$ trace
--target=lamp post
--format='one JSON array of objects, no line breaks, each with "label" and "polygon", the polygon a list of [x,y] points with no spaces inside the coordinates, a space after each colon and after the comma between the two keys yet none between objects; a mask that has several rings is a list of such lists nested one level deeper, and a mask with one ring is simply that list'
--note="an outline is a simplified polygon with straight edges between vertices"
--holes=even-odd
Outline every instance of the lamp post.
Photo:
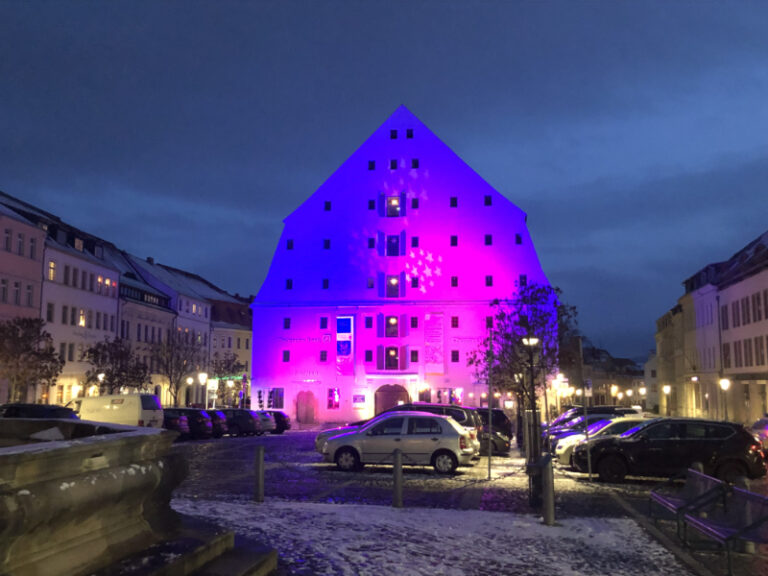
[{"label": "lamp post", "polygon": [[725,421],[728,421],[728,411],[727,392],[730,387],[731,383],[729,379],[723,378],[719,380],[720,387],[723,392],[723,397],[724,411]]},{"label": "lamp post", "polygon": [[[186,381],[188,388],[192,386],[194,382],[194,380],[191,376],[187,378]],[[189,394],[187,394],[187,398],[189,398]]]},{"label": "lamp post", "polygon": [[613,404],[616,405],[616,399],[618,392],[618,386],[614,384],[615,385],[611,385],[610,390],[610,394],[613,400]]},{"label": "lamp post", "polygon": [[199,383],[203,386],[205,397],[205,409],[208,410],[208,396],[209,398],[207,387],[208,374],[204,372],[200,372],[198,375],[198,379]]},{"label": "lamp post", "polygon": [[646,407],[645,402],[646,402],[645,397],[647,393],[647,390],[645,386],[641,386],[638,391],[641,397],[641,406],[644,411]]},{"label": "lamp post", "polygon": [[671,386],[669,385],[664,385],[662,389],[663,392],[665,396],[666,411],[666,415],[669,416],[670,414],[670,400]]},{"label": "lamp post", "polygon": [[101,395],[102,391],[103,382],[105,378],[105,373],[98,373],[97,377],[99,384],[99,395],[100,393]]},{"label": "lamp post", "polygon": [[528,348],[529,356],[530,378],[530,408],[531,414],[527,432],[529,438],[527,460],[529,475],[529,503],[534,506],[539,506],[541,502],[542,486],[542,478],[540,470],[535,470],[533,465],[537,462],[540,456],[540,430],[539,428],[536,407],[535,380],[534,354],[535,348],[539,342],[539,338],[530,336],[523,339],[523,344]]}]

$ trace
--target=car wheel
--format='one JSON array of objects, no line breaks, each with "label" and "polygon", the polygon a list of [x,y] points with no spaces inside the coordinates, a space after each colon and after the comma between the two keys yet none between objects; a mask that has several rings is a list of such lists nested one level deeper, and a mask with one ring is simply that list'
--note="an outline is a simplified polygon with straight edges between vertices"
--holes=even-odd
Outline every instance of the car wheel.
[{"label": "car wheel", "polygon": [[599,476],[602,481],[610,483],[619,483],[623,481],[627,473],[627,466],[625,461],[620,456],[614,455],[608,455],[601,459],[597,465],[597,471]]},{"label": "car wheel", "polygon": [[453,453],[446,451],[441,451],[432,456],[432,463],[436,472],[443,474],[449,474],[454,472],[458,466],[458,462],[456,457]]},{"label": "car wheel", "polygon": [[229,429],[230,436],[239,436],[241,433],[239,426],[235,425],[231,425]]},{"label": "car wheel", "polygon": [[360,466],[360,460],[356,451],[351,448],[343,448],[338,450],[335,456],[335,461],[339,469],[346,471],[350,471],[357,470]]},{"label": "car wheel", "polygon": [[716,476],[721,480],[728,483],[733,484],[738,478],[747,476],[747,469],[739,462],[726,462],[718,467],[716,471]]}]

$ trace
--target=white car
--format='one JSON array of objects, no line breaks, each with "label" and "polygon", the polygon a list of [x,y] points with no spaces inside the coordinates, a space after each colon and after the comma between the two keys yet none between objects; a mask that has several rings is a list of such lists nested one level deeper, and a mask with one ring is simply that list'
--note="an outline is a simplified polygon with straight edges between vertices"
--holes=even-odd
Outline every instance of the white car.
[{"label": "white car", "polygon": [[327,440],[321,451],[326,462],[335,462],[340,469],[347,471],[358,469],[365,464],[391,464],[394,459],[394,450],[401,449],[403,465],[432,465],[438,473],[453,473],[459,465],[471,465],[475,450],[468,432],[451,417],[424,412],[403,411],[383,414],[355,430],[344,432]]},{"label": "white car", "polygon": [[[648,419],[632,416],[621,417],[610,420],[601,420],[591,425],[588,430],[590,439],[594,437],[606,435],[616,435],[620,434]],[[581,433],[565,437],[558,440],[555,450],[555,456],[561,465],[570,466],[574,448],[580,443],[586,440],[586,434]]]},{"label": "white car", "polygon": [[274,417],[271,413],[264,410],[256,410],[255,413],[258,417],[259,423],[260,434],[263,434],[267,432],[271,432],[270,433],[276,429],[276,425]]}]

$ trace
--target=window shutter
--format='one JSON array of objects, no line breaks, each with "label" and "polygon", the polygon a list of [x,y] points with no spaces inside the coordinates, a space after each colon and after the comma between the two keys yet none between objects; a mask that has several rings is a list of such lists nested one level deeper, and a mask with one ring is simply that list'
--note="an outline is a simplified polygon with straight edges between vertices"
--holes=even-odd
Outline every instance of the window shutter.
[{"label": "window shutter", "polygon": [[377,274],[377,280],[378,296],[382,298],[386,297],[386,280],[385,275],[382,271]]},{"label": "window shutter", "polygon": [[384,217],[386,214],[386,201],[385,196],[383,192],[379,192],[378,197],[378,212],[379,216]]},{"label": "window shutter", "polygon": [[404,229],[400,234],[400,246],[399,244],[400,251],[400,255],[403,256],[406,254],[406,234]]},{"label": "window shutter", "polygon": [[381,313],[377,315],[377,337],[381,338],[385,336],[385,320],[384,315]]},{"label": "window shutter", "polygon": [[405,191],[400,192],[400,216],[402,217],[406,216],[406,211],[407,209],[406,204],[407,200]]},{"label": "window shutter", "polygon": [[408,354],[408,345],[403,345],[405,346],[400,346],[399,353],[399,366],[400,370],[407,370],[409,361]]},{"label": "window shutter", "polygon": [[410,323],[409,318],[407,314],[402,314],[399,321],[400,323],[400,337],[408,336]]},{"label": "window shutter", "polygon": [[384,232],[380,231],[377,231],[376,240],[376,248],[379,256],[384,256],[386,248],[386,238]]},{"label": "window shutter", "polygon": [[400,297],[405,297],[406,283],[406,276],[405,271],[401,272],[399,277],[400,279],[399,287],[400,289]]},{"label": "window shutter", "polygon": [[385,365],[385,351],[383,345],[378,345],[376,353],[376,364],[377,370],[383,370]]}]

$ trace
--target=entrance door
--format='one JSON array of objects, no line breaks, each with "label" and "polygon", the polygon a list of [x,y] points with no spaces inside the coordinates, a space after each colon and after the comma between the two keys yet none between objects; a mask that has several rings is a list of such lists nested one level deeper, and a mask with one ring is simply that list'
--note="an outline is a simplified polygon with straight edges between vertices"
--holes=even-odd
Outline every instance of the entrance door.
[{"label": "entrance door", "polygon": [[377,389],[375,393],[375,413],[378,414],[401,403],[406,403],[410,402],[410,398],[406,389],[399,385],[384,385]]},{"label": "entrance door", "polygon": [[297,422],[302,423],[311,424],[315,423],[315,417],[317,405],[317,401],[314,395],[311,391],[301,391],[297,397],[297,405],[296,418]]}]

